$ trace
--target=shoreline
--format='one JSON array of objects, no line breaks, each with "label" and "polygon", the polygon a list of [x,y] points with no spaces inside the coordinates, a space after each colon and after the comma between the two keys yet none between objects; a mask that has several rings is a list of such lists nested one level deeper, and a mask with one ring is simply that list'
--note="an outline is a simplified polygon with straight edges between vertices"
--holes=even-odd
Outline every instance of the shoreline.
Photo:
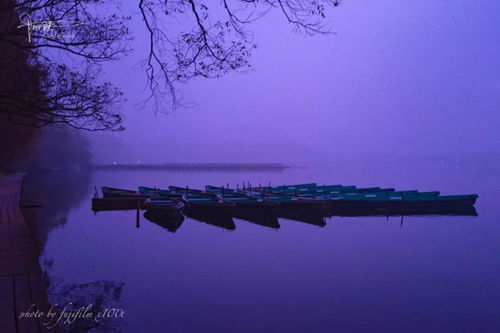
[{"label": "shoreline", "polygon": [[20,318],[21,314],[31,309],[36,309],[47,312],[50,307],[46,286],[46,282],[39,263],[39,251],[31,229],[25,219],[21,207],[21,196],[25,174],[0,174],[0,181],[0,301],[0,326],[3,332],[12,333],[23,331],[38,332],[44,332],[43,321],[39,318]]}]

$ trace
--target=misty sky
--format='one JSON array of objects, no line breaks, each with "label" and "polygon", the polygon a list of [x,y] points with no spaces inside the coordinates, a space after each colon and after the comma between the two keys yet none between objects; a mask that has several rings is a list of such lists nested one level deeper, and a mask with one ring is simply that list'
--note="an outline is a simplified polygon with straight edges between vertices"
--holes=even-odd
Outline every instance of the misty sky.
[{"label": "misty sky", "polygon": [[[153,161],[219,161],[270,160],[281,161],[294,156],[296,160],[312,152],[319,155],[376,153],[393,154],[414,154],[472,152],[500,152],[500,5],[498,0],[427,1],[417,0],[400,1],[392,0],[370,1],[345,0],[342,5],[328,13],[336,36],[305,37],[291,32],[292,28],[277,11],[252,25],[258,47],[251,60],[256,70],[249,74],[231,74],[216,80],[198,79],[180,87],[186,99],[197,104],[191,108],[177,110],[174,115],[154,115],[152,111],[139,109],[135,104],[146,96],[144,72],[131,68],[145,56],[145,33],[140,28],[134,45],[135,53],[124,61],[108,66],[108,78],[122,89],[129,100],[123,108],[127,130],[117,135],[92,135],[97,148],[96,159],[102,159],[101,143],[105,142],[110,148],[120,144],[139,159]],[[118,152],[112,158],[124,158]],[[141,147],[152,148],[141,152]]]}]

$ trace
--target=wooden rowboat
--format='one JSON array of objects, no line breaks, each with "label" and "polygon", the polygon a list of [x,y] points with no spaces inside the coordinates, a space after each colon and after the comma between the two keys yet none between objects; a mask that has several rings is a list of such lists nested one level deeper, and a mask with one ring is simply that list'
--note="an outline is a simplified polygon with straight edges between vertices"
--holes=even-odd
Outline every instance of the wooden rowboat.
[{"label": "wooden rowboat", "polygon": [[139,191],[141,195],[146,196],[154,197],[171,198],[179,198],[179,199],[183,196],[180,193],[172,191],[168,189],[153,188],[144,186],[139,186]]},{"label": "wooden rowboat", "polygon": [[164,198],[149,198],[144,201],[144,208],[149,211],[154,212],[159,214],[163,213],[164,214],[171,214],[180,212],[184,206],[184,203],[181,201]]},{"label": "wooden rowboat", "polygon": [[202,190],[196,189],[192,189],[187,187],[169,186],[169,190],[173,193],[176,193],[181,195],[190,194],[198,194],[203,195],[210,194]]},{"label": "wooden rowboat", "polygon": [[220,186],[206,185],[205,188],[206,192],[207,192],[218,194],[225,193],[244,192],[242,191],[236,190],[224,187],[225,186]]},{"label": "wooden rowboat", "polygon": [[280,203],[279,201],[267,200],[265,196],[254,196],[241,193],[237,193],[233,192],[234,193],[228,193],[218,194],[217,197],[225,201],[235,204],[238,208],[243,207],[277,207]]},{"label": "wooden rowboat", "polygon": [[396,208],[401,209],[428,209],[434,207],[473,206],[478,197],[475,193],[470,195],[456,195],[434,196],[389,196],[377,196],[369,197],[365,195],[351,196],[343,196],[331,198],[331,205],[332,209],[344,209],[348,208],[357,209],[375,208],[384,209],[392,209]]},{"label": "wooden rowboat", "polygon": [[182,195],[182,199],[188,208],[206,212],[209,213],[230,214],[232,210],[235,206],[235,204],[213,195],[206,195],[201,193],[197,194],[190,194]]},{"label": "wooden rowboat", "polygon": [[101,188],[103,195],[103,197],[108,198],[115,198],[134,197],[141,197],[141,194],[137,191],[125,189],[116,188],[108,187],[105,186]]}]

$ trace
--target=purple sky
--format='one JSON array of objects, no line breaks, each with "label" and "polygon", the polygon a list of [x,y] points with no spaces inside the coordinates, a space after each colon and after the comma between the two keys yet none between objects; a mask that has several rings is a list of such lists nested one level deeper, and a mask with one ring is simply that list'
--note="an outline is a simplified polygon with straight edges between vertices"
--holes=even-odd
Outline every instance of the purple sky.
[{"label": "purple sky", "polygon": [[[410,0],[355,1],[347,0],[329,14],[336,36],[305,37],[291,32],[292,28],[277,11],[252,25],[258,47],[251,59],[256,71],[249,74],[231,74],[219,80],[195,80],[181,87],[187,100],[197,103],[194,108],[177,110],[174,115],[155,115],[148,110],[139,110],[134,104],[146,97],[144,73],[136,69],[125,70],[144,57],[145,37],[141,29],[134,45],[136,52],[126,60],[108,67],[109,76],[126,94],[129,100],[124,106],[126,132],[111,136],[110,148],[118,142],[125,144],[127,154],[148,161],[187,161],[298,160],[308,154],[415,154],[487,152],[500,152],[500,9],[500,2],[493,0],[434,1]],[[102,160],[105,155],[97,148],[96,159]],[[101,136],[93,137],[98,147],[103,140]],[[117,153],[112,158],[123,159],[123,155]]]}]

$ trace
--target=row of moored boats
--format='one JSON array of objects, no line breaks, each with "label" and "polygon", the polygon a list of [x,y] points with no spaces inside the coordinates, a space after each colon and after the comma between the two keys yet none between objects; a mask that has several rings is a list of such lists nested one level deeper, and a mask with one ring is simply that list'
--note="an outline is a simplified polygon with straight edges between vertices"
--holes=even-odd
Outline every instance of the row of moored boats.
[{"label": "row of moored boats", "polygon": [[102,187],[103,198],[93,198],[93,210],[132,209],[145,209],[152,213],[165,214],[172,214],[186,209],[195,210],[205,214],[228,214],[243,211],[303,211],[318,212],[324,215],[370,212],[383,214],[397,212],[404,215],[424,213],[457,213],[474,212],[466,215],[476,215],[473,206],[478,198],[478,194],[460,195],[441,195],[439,191],[421,192],[416,190],[404,191],[398,191],[393,188],[370,187],[360,188],[355,186],[333,185],[319,185],[313,183],[291,185],[237,188],[233,189],[222,186],[207,185],[204,190],[185,187],[170,186],[166,188],[139,186],[138,190],[131,190],[107,187]]}]

